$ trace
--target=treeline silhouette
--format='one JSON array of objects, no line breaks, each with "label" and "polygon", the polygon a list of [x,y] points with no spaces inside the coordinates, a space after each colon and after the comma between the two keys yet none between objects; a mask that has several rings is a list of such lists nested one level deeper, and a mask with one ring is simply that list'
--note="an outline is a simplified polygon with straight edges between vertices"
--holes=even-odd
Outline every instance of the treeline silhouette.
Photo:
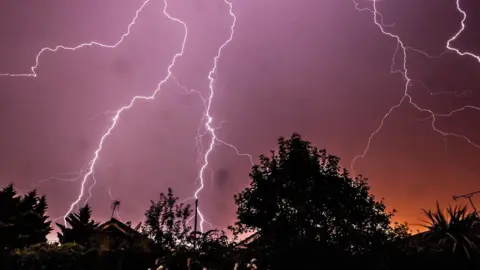
[{"label": "treeline silhouette", "polygon": [[[338,158],[316,148],[295,133],[289,138],[279,138],[277,150],[261,156],[259,164],[255,165],[249,175],[251,184],[233,197],[237,206],[237,221],[228,228],[234,236],[230,240],[223,231],[194,232],[188,224],[193,214],[192,206],[181,203],[171,188],[156,201],[152,201],[145,213],[145,221],[132,228],[130,223],[124,224],[111,219],[123,233],[111,231],[107,225],[101,225],[91,218],[92,210],[88,204],[66,218],[68,226],[57,223],[59,243],[49,244],[46,237],[52,230],[52,223],[46,215],[47,199],[33,191],[19,197],[11,184],[0,191],[0,269],[156,269],[161,265],[166,269],[271,269],[339,269],[343,267],[351,267],[357,269],[401,269],[432,268],[479,269],[479,219],[475,212],[469,212],[465,206],[442,209],[438,204],[435,210],[425,210],[425,232],[413,236],[407,224],[392,223],[393,212],[388,212],[382,200],[378,200],[371,194],[367,179],[360,176],[352,178],[347,170],[340,168]],[[246,235],[250,235],[245,241],[241,241]]]}]

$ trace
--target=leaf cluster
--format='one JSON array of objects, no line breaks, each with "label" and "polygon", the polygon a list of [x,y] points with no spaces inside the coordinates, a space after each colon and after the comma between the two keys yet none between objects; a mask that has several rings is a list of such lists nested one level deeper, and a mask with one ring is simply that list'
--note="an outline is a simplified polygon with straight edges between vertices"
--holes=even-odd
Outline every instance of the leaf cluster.
[{"label": "leaf cluster", "polygon": [[450,206],[443,211],[437,201],[436,207],[435,211],[422,209],[427,218],[422,225],[428,230],[422,236],[419,247],[425,249],[434,250],[440,252],[445,251],[464,254],[469,259],[474,252],[478,255],[480,251],[477,245],[480,243],[479,228],[479,220],[478,215],[474,212],[470,212],[466,206]]},{"label": "leaf cluster", "polygon": [[86,247],[92,246],[92,236],[94,235],[95,231],[99,224],[94,221],[91,217],[92,213],[91,207],[87,203],[85,206],[81,207],[77,213],[70,213],[65,219],[69,226],[68,227],[62,224],[56,223],[56,224],[60,229],[61,231],[57,233],[58,239],[60,243],[76,243]]},{"label": "leaf cluster", "polygon": [[188,220],[193,211],[190,205],[186,205],[182,203],[178,203],[179,198],[175,196],[172,189],[168,188],[167,194],[161,193],[158,201],[151,201],[150,206],[145,213],[145,221],[142,227],[142,232],[153,240],[164,250],[170,250],[174,249],[179,245],[185,244],[192,227],[188,226]]}]

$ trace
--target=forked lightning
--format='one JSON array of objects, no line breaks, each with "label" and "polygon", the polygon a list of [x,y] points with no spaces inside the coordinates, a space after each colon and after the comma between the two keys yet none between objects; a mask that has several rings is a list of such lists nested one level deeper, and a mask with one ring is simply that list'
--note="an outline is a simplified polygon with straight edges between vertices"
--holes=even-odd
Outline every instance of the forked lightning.
[{"label": "forked lightning", "polygon": [[[90,178],[94,181],[89,189],[89,195],[85,201],[86,203],[92,196],[92,189],[96,183],[95,174],[95,167],[97,163],[105,141],[111,134],[116,126],[121,115],[133,106],[137,101],[154,99],[161,88],[168,80],[172,79],[176,82],[178,86],[186,90],[177,80],[172,74],[172,70],[178,58],[183,56],[188,35],[188,26],[181,19],[171,16],[168,12],[168,4],[167,0],[163,0],[164,4],[163,14],[172,21],[181,25],[184,30],[184,37],[179,52],[175,54],[170,64],[167,69],[167,75],[158,84],[150,96],[134,96],[129,103],[111,114],[114,115],[107,130],[102,136],[91,160],[81,172],[82,178],[80,191],[75,201],[72,202],[68,210],[63,217],[66,225],[66,218],[80,202],[84,196],[86,184]],[[196,138],[199,145],[199,155],[202,152],[201,139],[208,133],[211,137],[208,149],[203,156],[203,161],[198,176],[200,183],[200,187],[194,192],[194,198],[198,198],[200,193],[204,186],[204,174],[209,165],[209,156],[214,149],[216,143],[223,144],[234,149],[238,155],[248,156],[251,163],[253,164],[253,159],[251,155],[240,153],[236,147],[218,138],[212,125],[213,118],[211,115],[210,110],[214,96],[214,75],[217,70],[217,64],[223,50],[233,39],[236,17],[233,11],[233,4],[227,0],[223,0],[228,6],[230,15],[233,19],[230,29],[230,36],[219,48],[216,55],[213,60],[213,66],[208,75],[209,83],[209,95],[207,99],[203,98],[199,91],[192,90],[186,92],[193,92],[198,93],[203,102],[205,109],[201,122],[205,122],[205,132],[200,133],[200,129]],[[36,57],[35,65],[31,67],[31,73],[19,74],[10,73],[0,74],[0,76],[23,77],[37,77],[36,69],[40,66],[40,57],[46,52],[55,52],[61,50],[67,50],[74,51],[86,47],[97,46],[105,48],[115,48],[120,45],[129,34],[143,8],[152,0],[145,0],[135,14],[135,16],[128,26],[127,30],[116,43],[111,45],[99,43],[95,41],[84,43],[74,47],[69,47],[61,45],[52,48],[48,47],[40,50]],[[202,232],[205,221],[202,213],[199,210],[200,222],[200,228]],[[74,181],[76,178],[70,179],[60,179],[58,180]],[[109,188],[109,194],[111,198],[111,192]],[[42,180],[45,181],[58,178]]]},{"label": "forked lightning", "polygon": [[[409,93],[409,89],[412,85],[413,81],[409,73],[407,61],[407,51],[414,51],[430,58],[435,58],[426,52],[407,46],[406,46],[400,36],[386,30],[386,27],[383,23],[384,16],[377,10],[377,0],[372,1],[372,8],[361,7],[357,0],[353,0],[355,7],[358,11],[367,11],[373,14],[373,20],[380,30],[382,34],[395,40],[397,45],[392,58],[391,72],[402,74],[404,81],[404,94],[397,104],[393,105],[382,118],[378,127],[373,131],[369,137],[363,152],[359,155],[355,156],[351,164],[351,169],[353,173],[356,161],[366,156],[370,148],[371,143],[373,139],[381,130],[387,118],[406,101],[416,109],[421,112],[428,113],[432,129],[444,137],[456,137],[462,139],[471,145],[480,149],[480,144],[476,143],[465,135],[449,132],[439,129],[436,125],[437,118],[450,116],[458,112],[466,110],[475,110],[480,111],[479,107],[469,105],[453,110],[448,113],[438,114],[429,109],[424,108],[414,102],[412,97]],[[463,18],[461,22],[461,29],[453,36],[448,40],[446,45],[447,51],[452,51],[461,56],[469,56],[474,58],[480,62],[480,57],[468,52],[461,52],[450,44],[462,33],[465,28],[465,22],[467,15],[465,11],[460,8],[460,0],[456,0],[456,6],[458,11],[463,14]],[[398,53],[402,54],[402,64],[400,70],[395,69],[395,60]],[[442,53],[438,58],[446,53]]]}]

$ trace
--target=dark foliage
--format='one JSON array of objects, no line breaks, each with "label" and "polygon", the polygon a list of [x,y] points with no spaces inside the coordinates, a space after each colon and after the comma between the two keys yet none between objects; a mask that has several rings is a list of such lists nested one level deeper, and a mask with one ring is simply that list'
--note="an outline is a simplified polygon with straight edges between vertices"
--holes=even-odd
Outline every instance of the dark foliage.
[{"label": "dark foliage", "polygon": [[235,251],[234,245],[228,238],[224,232],[220,230],[209,230],[204,233],[198,232],[192,232],[190,242],[197,241],[196,245],[197,249],[195,251],[196,254],[200,254],[200,260],[210,269],[222,269],[229,268],[234,265],[234,261]]},{"label": "dark foliage", "polygon": [[386,270],[428,268],[480,269],[479,234],[479,217],[465,207],[450,207],[443,211],[438,204],[435,210],[424,210],[427,220],[425,224],[426,232],[412,236],[406,224],[391,223],[392,213],[386,211],[383,202],[375,200],[364,177],[352,179],[346,170],[340,170],[339,159],[315,148],[297,134],[293,134],[289,139],[279,138],[277,151],[272,151],[269,157],[261,156],[260,164],[253,167],[250,175],[252,182],[245,190],[234,196],[238,208],[237,213],[238,220],[231,228],[236,236],[245,233],[255,233],[242,244],[231,242],[223,231],[192,232],[187,223],[193,212],[190,206],[180,203],[170,187],[166,194],[161,193],[158,201],[153,201],[145,214],[145,222],[132,229],[131,222],[123,223],[113,218],[101,227],[91,219],[92,211],[88,205],[67,217],[68,227],[57,223],[61,231],[58,235],[61,244],[46,244],[46,235],[52,230],[45,214],[47,203],[45,197],[39,197],[34,190],[20,197],[10,184],[0,192],[0,269],[93,269],[156,269],[161,264],[171,269],[249,269],[246,264],[253,263],[263,269],[367,269]]},{"label": "dark foliage", "polygon": [[88,204],[84,205],[86,206],[81,207],[77,213],[71,213],[67,216],[66,220],[69,226],[68,228],[64,225],[57,223],[56,224],[60,229],[62,231],[57,233],[58,239],[60,243],[76,243],[81,245],[87,247],[91,246],[92,236],[93,236],[98,225],[99,224],[91,219],[92,210]]},{"label": "dark foliage", "polygon": [[452,253],[460,257],[464,256],[469,259],[474,256],[480,255],[478,245],[480,242],[480,237],[479,218],[475,212],[469,212],[466,206],[457,206],[453,207],[449,206],[446,210],[442,210],[438,202],[435,211],[422,209],[427,218],[424,222],[424,227],[428,230],[419,237],[418,236],[417,247],[421,250],[426,250],[436,252],[445,252]]},{"label": "dark foliage", "polygon": [[48,206],[45,196],[39,197],[35,189],[22,196],[18,196],[12,184],[0,191],[0,251],[10,250],[17,248],[23,248],[38,243],[46,243],[46,236],[51,232],[50,221],[47,221],[46,211]]},{"label": "dark foliage", "polygon": [[150,262],[154,260],[155,256],[149,253],[120,250],[100,253],[94,250],[87,251],[83,246],[71,243],[61,245],[53,244],[38,244],[11,254],[0,259],[0,269],[17,270],[48,270],[52,269],[69,270],[83,270],[88,269],[92,270],[119,269],[148,269]]},{"label": "dark foliage", "polygon": [[351,179],[346,171],[339,168],[339,158],[328,154],[325,150],[318,150],[296,133],[289,139],[279,138],[277,152],[272,151],[270,157],[260,156],[260,165],[255,165],[250,174],[252,181],[249,187],[234,197],[238,207],[237,214],[238,220],[232,228],[235,233],[258,231],[261,235],[259,241],[264,246],[273,246],[262,252],[273,253],[276,261],[287,257],[292,261],[292,254],[303,260],[314,260],[317,252],[331,252],[335,254],[356,255],[382,248],[390,233],[390,218],[392,214],[385,211],[385,205],[370,194],[366,179],[359,177]]},{"label": "dark foliage", "polygon": [[71,269],[81,269],[85,267],[83,257],[84,247],[74,244],[67,244],[59,246],[54,244],[37,244],[16,253],[17,260],[16,262],[19,269]]},{"label": "dark foliage", "polygon": [[173,190],[169,187],[167,194],[161,193],[158,201],[151,201],[151,205],[145,214],[145,221],[142,227],[142,232],[155,241],[160,249],[167,251],[173,250],[179,246],[187,243],[188,235],[192,229],[188,226],[187,222],[192,213],[191,205],[185,205],[182,203],[177,203],[179,198],[174,196]]}]

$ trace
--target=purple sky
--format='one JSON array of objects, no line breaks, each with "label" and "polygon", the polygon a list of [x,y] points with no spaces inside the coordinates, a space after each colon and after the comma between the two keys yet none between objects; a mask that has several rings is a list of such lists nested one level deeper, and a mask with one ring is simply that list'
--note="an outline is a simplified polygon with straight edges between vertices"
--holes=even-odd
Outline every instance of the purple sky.
[{"label": "purple sky", "polygon": [[[298,132],[318,146],[342,158],[342,165],[349,167],[354,157],[364,151],[370,134],[376,130],[386,112],[402,98],[404,83],[401,74],[390,74],[391,59],[396,47],[395,40],[383,35],[375,24],[371,13],[357,11],[351,0],[235,0],[232,7],[237,17],[234,37],[219,60],[211,112],[218,137],[255,157],[275,147],[277,137]],[[47,195],[50,205],[49,214],[54,218],[63,216],[77,196],[82,177],[101,137],[111,124],[112,112],[125,105],[136,95],[150,95],[159,81],[167,75],[167,67],[180,48],[184,33],[181,25],[163,16],[164,1],[151,0],[140,14],[130,33],[117,48],[85,47],[74,52],[64,50],[42,53],[36,77],[0,77],[0,186],[13,182],[21,192],[34,188]],[[110,212],[109,188],[113,197],[122,201],[120,216],[123,221],[140,221],[150,201],[171,186],[182,199],[190,197],[199,186],[195,180],[200,169],[195,138],[205,108],[199,95],[186,93],[171,80],[164,85],[154,101],[141,101],[121,116],[116,127],[106,140],[95,170],[96,183],[91,201],[96,219],[106,220]],[[459,138],[444,137],[432,130],[428,114],[419,112],[406,102],[386,120],[382,129],[373,139],[365,158],[357,160],[354,171],[368,177],[376,195],[385,198],[388,206],[399,210],[398,220],[419,223],[422,208],[432,207],[438,199],[442,204],[452,203],[451,196],[480,189],[477,183],[479,149]],[[47,0],[41,1],[26,0],[0,2],[0,73],[29,73],[41,48],[62,45],[71,47],[91,41],[114,45],[124,33],[143,0],[95,0],[73,1]],[[208,96],[208,74],[219,46],[228,38],[232,19],[223,0],[170,0],[168,12],[188,23],[189,32],[184,54],[171,71],[181,84]],[[413,84],[409,91],[417,104],[439,113],[446,113],[466,105],[478,105],[480,101],[478,88],[480,65],[474,58],[448,53],[435,60],[409,50],[408,65]],[[445,51],[447,40],[459,30],[462,16],[456,9],[455,0],[384,0],[376,4],[386,23],[396,25],[385,28],[400,36],[406,45],[437,55]],[[219,144],[210,157],[210,166],[205,175],[205,187],[200,196],[200,205],[205,216],[214,226],[223,227],[233,222],[236,213],[232,196],[249,183],[250,161],[245,157],[238,157],[232,149]],[[437,127],[449,132],[461,133],[480,145],[479,111],[470,109],[447,117],[438,118]],[[480,38],[475,25],[480,25],[480,2],[473,0],[461,0],[461,5],[468,14],[465,32],[452,44],[461,50],[480,54]],[[53,180],[38,182],[53,177],[72,181]],[[372,2],[361,2],[363,7],[372,7]],[[401,55],[396,60],[398,69],[402,63]]]}]

